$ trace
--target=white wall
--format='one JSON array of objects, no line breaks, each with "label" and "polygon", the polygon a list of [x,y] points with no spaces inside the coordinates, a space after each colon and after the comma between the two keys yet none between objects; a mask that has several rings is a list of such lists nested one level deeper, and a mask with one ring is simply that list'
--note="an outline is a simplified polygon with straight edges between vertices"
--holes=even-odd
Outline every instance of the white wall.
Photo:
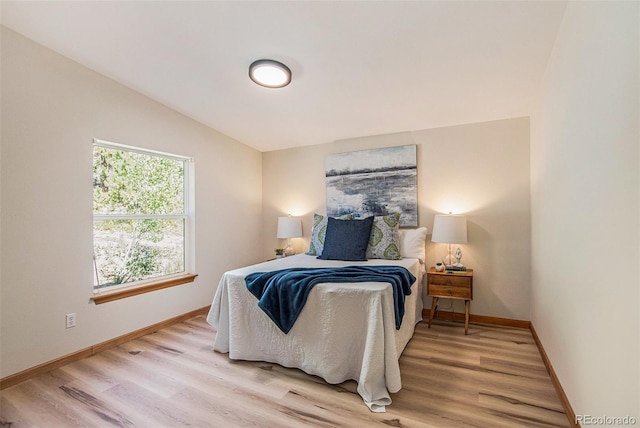
[{"label": "white wall", "polygon": [[[289,214],[302,216],[304,239],[294,240],[298,252],[307,251],[311,230],[313,212],[325,214],[325,158],[327,154],[409,144],[417,144],[419,224],[432,230],[434,214],[447,212],[464,213],[468,216],[468,244],[460,246],[463,252],[463,263],[474,269],[474,299],[471,306],[471,313],[497,317],[528,320],[530,315],[530,261],[529,118],[512,119],[394,134],[350,139],[327,144],[263,153],[264,258],[273,257],[273,249],[279,244],[275,236],[277,216]],[[446,252],[446,245],[427,243],[427,262],[433,266]],[[457,301],[455,308],[459,313],[465,309]]]},{"label": "white wall", "polygon": [[[260,260],[261,248],[246,243],[261,242],[261,154],[254,150],[161,105],[111,80],[73,62],[3,27],[1,51],[2,130],[1,183],[2,228],[1,255],[1,377],[6,376],[89,346],[210,304],[221,274],[229,269]],[[196,160],[196,271],[199,275],[195,282],[97,306],[90,302],[92,292],[92,138],[101,139],[190,156]],[[77,328],[65,329],[65,313],[77,312]]]},{"label": "white wall", "polygon": [[619,416],[631,415],[640,420],[640,371],[639,336],[640,241],[639,126],[639,4],[635,2],[569,2],[546,73],[536,114],[532,119],[531,163],[532,191],[532,320],[576,414]]}]

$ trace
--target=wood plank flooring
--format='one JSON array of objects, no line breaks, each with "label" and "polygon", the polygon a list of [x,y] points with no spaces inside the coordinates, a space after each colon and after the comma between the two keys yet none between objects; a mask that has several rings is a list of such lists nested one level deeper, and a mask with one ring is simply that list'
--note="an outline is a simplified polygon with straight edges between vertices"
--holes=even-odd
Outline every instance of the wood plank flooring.
[{"label": "wood plank flooring", "polygon": [[466,337],[462,323],[436,321],[430,330],[424,322],[417,325],[415,335],[400,358],[403,389],[392,396],[393,404],[383,413],[371,413],[356,392],[355,381],[332,385],[298,370],[261,362],[230,361],[227,355],[211,351],[215,330],[206,323],[204,315],[192,319],[33,378],[0,392],[0,427],[248,427],[439,427],[569,427],[568,421],[529,330],[472,324]]}]

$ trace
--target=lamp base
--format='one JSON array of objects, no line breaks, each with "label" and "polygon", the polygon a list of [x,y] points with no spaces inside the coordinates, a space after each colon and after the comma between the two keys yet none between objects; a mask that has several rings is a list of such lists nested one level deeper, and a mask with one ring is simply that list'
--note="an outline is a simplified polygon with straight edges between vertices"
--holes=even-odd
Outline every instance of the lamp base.
[{"label": "lamp base", "polygon": [[465,266],[460,262],[462,255],[460,248],[457,248],[455,254],[455,258],[452,254],[451,249],[451,245],[449,245],[449,249],[448,254],[442,257],[442,261],[447,270],[452,268],[460,270],[464,270]]},{"label": "lamp base", "polygon": [[456,264],[456,259],[450,254],[449,254],[442,257],[442,262],[445,266],[445,268],[448,268]]},{"label": "lamp base", "polygon": [[291,256],[296,254],[294,248],[288,242],[288,244],[284,250],[284,254],[286,258],[286,256]]}]

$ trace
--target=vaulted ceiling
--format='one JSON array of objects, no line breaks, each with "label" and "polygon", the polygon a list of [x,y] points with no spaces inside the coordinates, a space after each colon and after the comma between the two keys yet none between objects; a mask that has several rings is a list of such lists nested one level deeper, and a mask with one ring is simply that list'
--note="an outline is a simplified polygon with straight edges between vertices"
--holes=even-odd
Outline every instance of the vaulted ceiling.
[{"label": "vaulted ceiling", "polygon": [[[1,1],[1,24],[192,118],[261,151],[324,143],[342,139],[531,115],[531,110],[567,3],[563,1],[412,1],[365,1],[307,2],[303,1],[105,2],[59,2]],[[279,90],[260,87],[248,79],[248,67],[254,59],[273,58],[286,64],[293,72],[292,84]]]}]

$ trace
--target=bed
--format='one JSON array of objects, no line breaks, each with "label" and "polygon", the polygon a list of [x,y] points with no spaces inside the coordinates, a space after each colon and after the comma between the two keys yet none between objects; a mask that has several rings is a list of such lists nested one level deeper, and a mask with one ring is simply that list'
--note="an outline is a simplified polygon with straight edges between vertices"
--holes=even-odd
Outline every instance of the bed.
[{"label": "bed", "polygon": [[[228,354],[231,359],[269,362],[300,369],[309,374],[319,376],[332,385],[354,379],[358,384],[357,390],[367,406],[374,412],[384,412],[387,405],[391,404],[390,394],[401,390],[401,378],[398,359],[412,336],[416,323],[422,320],[422,281],[425,271],[423,263],[418,258],[405,258],[398,260],[372,259],[360,262],[317,259],[314,255],[299,254],[226,272],[220,280],[207,320],[217,331],[214,344],[214,351]],[[257,306],[257,299],[247,289],[244,277],[255,272],[267,272],[289,268],[310,267],[314,268],[356,266],[403,266],[416,278],[405,300],[405,311],[400,328],[396,329],[393,291],[389,283],[377,282],[349,283],[320,283],[313,288],[299,317],[287,335]]]}]

